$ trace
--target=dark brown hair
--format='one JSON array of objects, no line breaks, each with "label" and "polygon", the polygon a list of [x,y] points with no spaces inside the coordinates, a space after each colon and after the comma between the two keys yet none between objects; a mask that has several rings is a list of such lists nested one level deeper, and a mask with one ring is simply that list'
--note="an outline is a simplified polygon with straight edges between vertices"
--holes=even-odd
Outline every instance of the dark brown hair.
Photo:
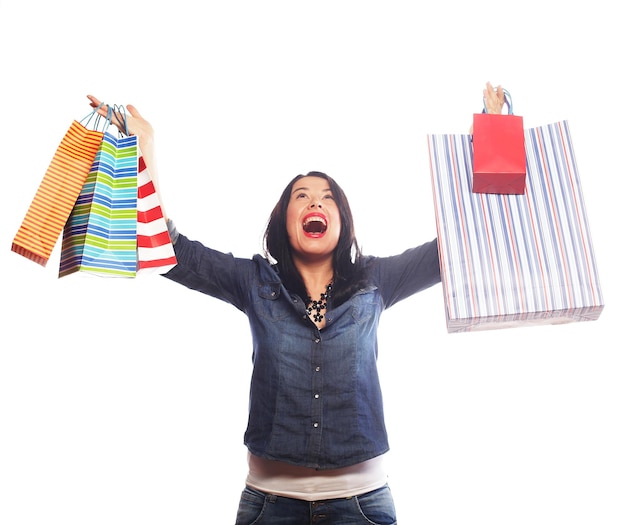
[{"label": "dark brown hair", "polygon": [[264,236],[264,244],[265,254],[267,258],[274,261],[283,283],[290,292],[298,294],[306,301],[307,291],[301,276],[293,262],[292,251],[287,232],[286,217],[293,186],[297,181],[306,176],[313,176],[322,178],[327,181],[338,208],[341,220],[341,229],[338,243],[333,255],[333,266],[334,270],[332,300],[337,306],[346,300],[364,285],[365,271],[362,254],[356,239],[352,213],[345,193],[333,178],[322,172],[313,171],[303,175],[298,175],[292,179],[283,191],[269,218]]}]

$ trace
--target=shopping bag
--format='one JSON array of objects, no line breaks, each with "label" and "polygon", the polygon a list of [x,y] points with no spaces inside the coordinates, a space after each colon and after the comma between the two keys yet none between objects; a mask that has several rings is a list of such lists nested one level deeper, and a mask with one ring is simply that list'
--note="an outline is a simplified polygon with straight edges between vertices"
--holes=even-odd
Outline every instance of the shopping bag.
[{"label": "shopping bag", "polygon": [[138,168],[137,233],[138,274],[154,273],[159,274],[165,273],[175,266],[177,262],[173,246],[171,241],[159,198],[150,174],[146,166],[143,155],[139,151]]},{"label": "shopping bag", "polygon": [[568,121],[560,122],[525,130],[527,173],[526,193],[522,195],[485,194],[472,192],[472,147],[470,135],[428,135],[428,142],[447,329],[451,332],[518,326],[522,324],[553,323],[594,320],[600,316],[604,305],[587,217]]},{"label": "shopping bag", "polygon": [[137,268],[137,250],[136,246],[137,224],[137,197],[138,149],[136,136],[125,136],[121,133],[113,133],[106,131],[83,188],[63,230],[59,278],[80,271],[102,276],[115,277],[135,277]]},{"label": "shopping bag", "polygon": [[523,118],[513,114],[513,107],[510,93],[505,90],[505,101],[508,108],[508,114],[489,114],[485,112],[473,115],[473,180],[472,191],[479,193],[514,194],[523,194],[526,186],[526,164],[524,140]]},{"label": "shopping bag", "polygon": [[12,242],[12,251],[21,255],[43,266],[46,265],[87,177],[105,132],[99,128],[102,121],[94,111],[80,121],[73,121],[61,141],[45,173],[41,183]]}]

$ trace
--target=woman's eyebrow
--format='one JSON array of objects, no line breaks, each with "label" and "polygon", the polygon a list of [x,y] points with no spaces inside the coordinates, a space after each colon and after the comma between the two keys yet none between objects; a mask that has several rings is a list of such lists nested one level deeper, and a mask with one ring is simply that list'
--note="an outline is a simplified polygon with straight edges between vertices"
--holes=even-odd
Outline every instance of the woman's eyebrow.
[{"label": "woman's eyebrow", "polygon": [[[302,186],[302,187],[295,188],[292,192],[292,195],[297,192],[300,191],[310,191],[310,189],[311,188]],[[327,193],[332,193],[332,190],[329,188],[325,188],[327,189],[322,190],[322,192]]]}]

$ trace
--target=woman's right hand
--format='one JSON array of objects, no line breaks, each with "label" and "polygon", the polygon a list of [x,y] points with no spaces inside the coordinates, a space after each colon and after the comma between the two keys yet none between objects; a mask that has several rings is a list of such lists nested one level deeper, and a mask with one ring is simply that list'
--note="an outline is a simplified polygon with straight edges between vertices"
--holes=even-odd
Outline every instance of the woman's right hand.
[{"label": "woman's right hand", "polygon": [[[144,119],[135,107],[131,105],[126,105],[127,114],[117,111],[110,115],[111,123],[115,125],[121,130],[125,132],[124,121],[124,117],[126,120],[126,127],[129,134],[137,136],[138,145],[155,187],[160,199],[162,211],[167,221],[167,217],[159,187],[154,144],[154,132],[150,123]],[[109,117],[108,112],[109,108],[107,104],[102,104],[97,98],[91,95],[87,95],[91,107],[96,110],[98,114],[106,118]]]},{"label": "woman's right hand", "polygon": [[[111,116],[111,123],[117,126],[121,131],[125,132],[124,119],[126,120],[126,127],[130,135],[136,135],[141,149],[143,150],[152,143],[154,134],[151,124],[141,116],[137,109],[132,105],[126,105],[127,114],[115,110]],[[98,114],[106,118],[108,115],[109,106],[101,103],[97,98],[92,95],[87,95],[90,105],[93,109],[97,109]]]}]

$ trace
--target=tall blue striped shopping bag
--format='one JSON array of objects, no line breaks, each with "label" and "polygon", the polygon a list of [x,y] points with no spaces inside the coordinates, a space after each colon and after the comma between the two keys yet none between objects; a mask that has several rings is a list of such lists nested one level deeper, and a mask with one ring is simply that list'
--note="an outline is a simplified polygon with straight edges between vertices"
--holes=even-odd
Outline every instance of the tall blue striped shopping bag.
[{"label": "tall blue striped shopping bag", "polygon": [[588,221],[568,121],[560,122],[524,130],[527,171],[525,194],[489,194],[472,192],[472,144],[470,135],[427,135],[445,309],[447,331],[452,332],[511,327],[530,324],[558,323],[597,320],[604,305]]}]

